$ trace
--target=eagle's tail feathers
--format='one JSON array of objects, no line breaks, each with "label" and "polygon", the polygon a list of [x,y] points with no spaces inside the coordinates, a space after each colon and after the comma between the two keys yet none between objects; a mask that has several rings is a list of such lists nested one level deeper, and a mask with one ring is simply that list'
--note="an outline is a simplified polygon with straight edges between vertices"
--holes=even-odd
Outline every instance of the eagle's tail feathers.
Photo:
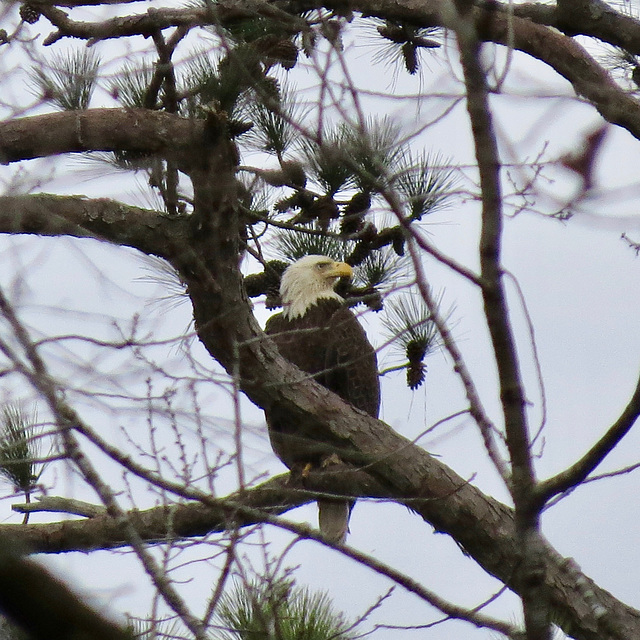
[{"label": "eagle's tail feathers", "polygon": [[350,514],[353,504],[351,501],[335,500],[318,500],[319,526],[321,532],[326,539],[332,543],[341,544],[345,542],[348,531],[348,527]]}]

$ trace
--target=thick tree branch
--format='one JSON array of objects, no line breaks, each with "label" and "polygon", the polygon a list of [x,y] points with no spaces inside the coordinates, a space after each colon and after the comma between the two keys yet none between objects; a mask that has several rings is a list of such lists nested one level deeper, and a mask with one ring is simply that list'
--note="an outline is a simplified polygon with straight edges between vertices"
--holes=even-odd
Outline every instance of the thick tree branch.
[{"label": "thick tree branch", "polygon": [[480,259],[484,310],[498,371],[500,395],[505,424],[506,440],[511,462],[511,482],[509,488],[515,503],[516,533],[522,545],[522,562],[519,568],[525,626],[528,640],[551,640],[550,614],[541,573],[544,563],[541,553],[538,512],[531,509],[531,499],[536,482],[532,463],[525,407],[525,397],[515,343],[506,300],[501,259],[503,218],[500,182],[500,164],[488,98],[488,86],[480,60],[480,46],[473,21],[469,20],[463,9],[459,9],[455,25],[466,89],[467,105],[478,165],[482,198],[482,221],[480,241]]},{"label": "thick tree branch", "polygon": [[0,542],[0,610],[26,633],[26,637],[37,640],[125,640],[131,636],[126,630],[94,610],[85,603],[63,583],[48,573],[43,567],[31,560],[22,556],[19,550],[21,546],[15,542],[4,537]]},{"label": "thick tree branch", "polygon": [[601,0],[588,0],[588,2],[572,3],[558,2],[557,6],[539,3],[525,3],[517,5],[513,5],[512,10],[516,16],[528,19],[538,24],[551,26],[570,36],[581,35],[593,37],[611,45],[623,48],[633,54],[640,55],[640,21],[630,15],[619,12]]},{"label": "thick tree branch", "polygon": [[[224,531],[235,526],[246,526],[262,522],[315,499],[313,494],[307,490],[291,488],[289,474],[285,474],[271,479],[255,488],[222,500],[211,499],[207,504],[192,502],[145,510],[128,512],[127,518],[134,526],[140,539],[146,542],[165,542],[170,539],[195,537]],[[105,514],[86,519],[61,521],[57,523],[18,525],[0,525],[0,534],[16,539],[31,553],[53,553],[120,548],[131,544],[124,521]]]},{"label": "thick tree branch", "polygon": [[546,63],[571,83],[577,94],[587,99],[607,121],[625,128],[635,137],[640,139],[640,103],[631,95],[616,84],[611,77],[577,42],[553,30],[516,17],[510,19],[504,14],[485,12],[478,16],[477,24],[480,38],[513,47]]},{"label": "thick tree branch", "polygon": [[207,135],[208,124],[206,120],[190,120],[166,113],[139,109],[92,109],[84,111],[68,111],[2,121],[0,125],[0,163],[7,164],[12,162],[75,152],[106,151],[127,151],[151,156],[156,155],[165,156],[183,153],[202,143]]},{"label": "thick tree branch", "polygon": [[58,30],[46,39],[44,44],[51,44],[64,37],[71,37],[85,39],[91,42],[107,39],[138,35],[146,37],[157,31],[173,27],[189,28],[208,25],[223,25],[260,15],[277,20],[281,26],[289,25],[293,32],[305,29],[306,25],[305,21],[276,7],[269,3],[258,0],[244,0],[240,2],[220,2],[199,7],[153,9],[141,14],[110,19],[99,22],[81,22],[70,19],[66,13],[57,8],[40,3],[42,13]]},{"label": "thick tree branch", "polygon": [[158,212],[124,204],[108,199],[90,199],[79,196],[60,196],[44,194],[0,196],[0,233],[58,236],[63,235],[81,238],[93,238],[139,249],[145,253],[166,257],[183,250],[187,243],[189,228],[185,219],[168,217]]}]

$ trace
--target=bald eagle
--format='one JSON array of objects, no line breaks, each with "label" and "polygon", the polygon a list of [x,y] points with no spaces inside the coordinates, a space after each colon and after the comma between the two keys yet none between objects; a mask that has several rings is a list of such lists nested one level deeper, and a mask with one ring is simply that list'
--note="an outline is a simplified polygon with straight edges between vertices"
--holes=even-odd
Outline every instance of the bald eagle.
[{"label": "bald eagle", "polygon": [[[358,320],[334,289],[340,277],[352,277],[352,269],[348,264],[320,255],[307,255],[289,266],[281,279],[280,292],[283,311],[268,320],[265,330],[275,342],[282,356],[310,375],[318,382],[361,410],[374,417],[379,417],[380,393],[376,354]],[[311,465],[321,466],[333,456],[339,455],[339,443],[328,442],[324,436],[314,438],[292,419],[285,416],[275,406],[266,412],[271,443],[275,453],[290,468]],[[331,542],[343,543],[346,537],[353,501],[324,498],[318,501],[320,530]]]}]

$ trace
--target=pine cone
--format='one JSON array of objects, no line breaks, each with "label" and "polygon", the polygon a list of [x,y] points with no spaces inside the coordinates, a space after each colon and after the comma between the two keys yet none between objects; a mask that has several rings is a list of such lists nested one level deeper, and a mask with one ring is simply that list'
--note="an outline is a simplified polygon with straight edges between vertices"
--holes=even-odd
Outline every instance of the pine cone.
[{"label": "pine cone", "polygon": [[368,211],[371,205],[371,197],[369,193],[365,192],[357,192],[351,199],[343,209],[343,216],[340,229],[340,233],[344,235],[351,235],[360,232],[364,225],[363,218],[364,214]]},{"label": "pine cone", "polygon": [[366,241],[370,243],[374,242],[378,237],[378,231],[375,225],[371,222],[367,222],[364,227],[361,233],[361,239]]},{"label": "pine cone", "polygon": [[244,279],[244,284],[248,297],[255,297],[266,294],[268,300],[279,300],[279,291],[280,279],[282,274],[288,265],[282,261],[275,260],[267,262],[265,269],[262,273],[248,275]]},{"label": "pine cone", "polygon": [[407,370],[407,384],[411,390],[415,390],[422,385],[425,379],[426,366],[421,362],[415,363],[409,363]]},{"label": "pine cone", "polygon": [[347,259],[346,262],[352,266],[357,266],[363,263],[371,252],[371,247],[370,242],[364,241],[359,241],[350,255]]},{"label": "pine cone", "polygon": [[287,185],[301,188],[305,187],[307,180],[306,174],[304,168],[300,162],[293,160],[287,160],[280,163],[282,172],[286,180]]},{"label": "pine cone", "polygon": [[295,66],[298,58],[298,49],[294,43],[288,39],[269,34],[258,39],[253,43],[257,50],[267,63],[280,64],[284,69],[289,70]]},{"label": "pine cone", "polygon": [[341,34],[342,30],[342,26],[338,20],[329,20],[321,23],[320,30],[322,34],[337,50],[342,51],[343,49]]},{"label": "pine cone", "polygon": [[243,121],[238,119],[230,119],[228,122],[228,130],[231,137],[237,137],[251,130],[254,126],[252,122]]},{"label": "pine cone", "polygon": [[[282,213],[296,209],[308,209],[313,203],[312,196],[302,190],[291,195],[276,202],[274,206],[275,210]],[[307,218],[309,217],[305,214]]]},{"label": "pine cone", "polygon": [[29,24],[35,24],[39,19],[41,12],[34,5],[30,4],[24,4],[20,6],[19,13],[23,21]]},{"label": "pine cone", "polygon": [[288,266],[288,264],[278,260],[268,261],[265,267],[266,291],[265,305],[267,309],[273,309],[281,305],[280,292],[280,282],[282,275]]},{"label": "pine cone", "polygon": [[424,358],[426,354],[427,349],[425,344],[423,340],[410,340],[406,346],[406,356],[410,363],[414,363],[421,362]]},{"label": "pine cone", "polygon": [[406,346],[406,355],[409,362],[407,369],[407,383],[410,389],[414,390],[420,386],[424,381],[425,377],[426,367],[422,362],[427,352],[427,346],[423,340],[415,339],[409,342]]},{"label": "pine cone", "polygon": [[359,192],[354,195],[346,206],[344,212],[345,216],[349,215],[365,213],[371,206],[371,195],[366,192]]},{"label": "pine cone", "polygon": [[264,92],[265,98],[275,101],[275,103],[279,105],[281,100],[281,90],[280,83],[277,78],[269,75],[265,75],[260,82],[260,90]]},{"label": "pine cone", "polygon": [[418,70],[419,63],[417,53],[417,47],[411,42],[407,42],[403,44],[401,49],[406,69],[410,75],[414,75]]},{"label": "pine cone", "polygon": [[308,214],[313,219],[317,219],[321,226],[326,229],[328,226],[331,219],[336,219],[339,215],[339,209],[332,197],[327,195],[318,198],[308,210]]},{"label": "pine cone", "polygon": [[365,302],[368,308],[373,311],[377,313],[383,309],[383,301],[382,296],[379,291],[374,291],[368,295]]},{"label": "pine cone", "polygon": [[379,26],[377,29],[380,35],[386,39],[394,43],[399,44],[406,42],[408,39],[406,28],[398,24],[388,21],[383,25]]},{"label": "pine cone", "polygon": [[358,233],[363,227],[363,223],[362,218],[360,214],[351,214],[343,217],[340,227],[340,234],[345,235],[352,235]]},{"label": "pine cone", "polygon": [[404,256],[405,252],[405,240],[404,235],[400,234],[398,235],[394,235],[392,242],[392,246],[395,253],[400,257]]}]

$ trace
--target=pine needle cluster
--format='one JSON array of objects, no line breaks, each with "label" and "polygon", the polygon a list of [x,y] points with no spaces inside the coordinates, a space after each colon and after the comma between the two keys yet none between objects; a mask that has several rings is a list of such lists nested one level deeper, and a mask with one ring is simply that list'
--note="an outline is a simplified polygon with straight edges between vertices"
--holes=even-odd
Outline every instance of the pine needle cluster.
[{"label": "pine needle cluster", "polygon": [[310,254],[325,255],[337,261],[345,261],[354,245],[352,241],[345,240],[333,234],[325,234],[314,223],[297,225],[297,228],[282,231],[275,234],[273,245],[273,251],[282,259],[290,263]]},{"label": "pine needle cluster", "polygon": [[84,110],[88,108],[93,92],[97,85],[98,73],[101,60],[93,49],[84,49],[53,55],[49,65],[39,64],[34,66],[30,71],[30,78],[37,94],[61,110]]},{"label": "pine needle cluster", "polygon": [[218,607],[216,621],[221,629],[220,636],[221,640],[267,640],[271,638],[282,640],[326,640],[330,638],[337,640],[351,640],[355,638],[342,614],[335,611],[327,594],[323,592],[312,592],[306,588],[298,587],[289,579],[255,581],[248,584],[237,584],[232,591],[224,595]]},{"label": "pine needle cluster", "polygon": [[[415,295],[404,295],[386,303],[386,315],[382,320],[394,345],[402,349],[407,360],[407,384],[413,391],[424,383],[426,372],[425,358],[436,350],[440,345],[439,333],[431,314],[421,298]],[[440,305],[443,295],[439,295],[438,306]]]},{"label": "pine needle cluster", "polygon": [[151,65],[144,61],[139,64],[128,63],[124,66],[111,83],[110,88],[111,95],[127,108],[143,108],[145,104],[148,90],[154,74],[154,70]]},{"label": "pine needle cluster", "polygon": [[20,491],[28,495],[32,492],[43,469],[38,470],[38,465],[35,461],[40,457],[41,443],[38,431],[35,425],[36,419],[35,415],[27,415],[23,408],[17,405],[4,405],[0,419],[0,474],[13,485],[16,491]]},{"label": "pine needle cluster", "polygon": [[409,75],[414,75],[420,70],[420,52],[426,49],[434,49],[441,46],[439,42],[432,37],[438,33],[438,28],[428,28],[418,27],[406,22],[387,20],[377,28],[377,32],[387,43],[374,58],[381,60],[401,61]]}]

